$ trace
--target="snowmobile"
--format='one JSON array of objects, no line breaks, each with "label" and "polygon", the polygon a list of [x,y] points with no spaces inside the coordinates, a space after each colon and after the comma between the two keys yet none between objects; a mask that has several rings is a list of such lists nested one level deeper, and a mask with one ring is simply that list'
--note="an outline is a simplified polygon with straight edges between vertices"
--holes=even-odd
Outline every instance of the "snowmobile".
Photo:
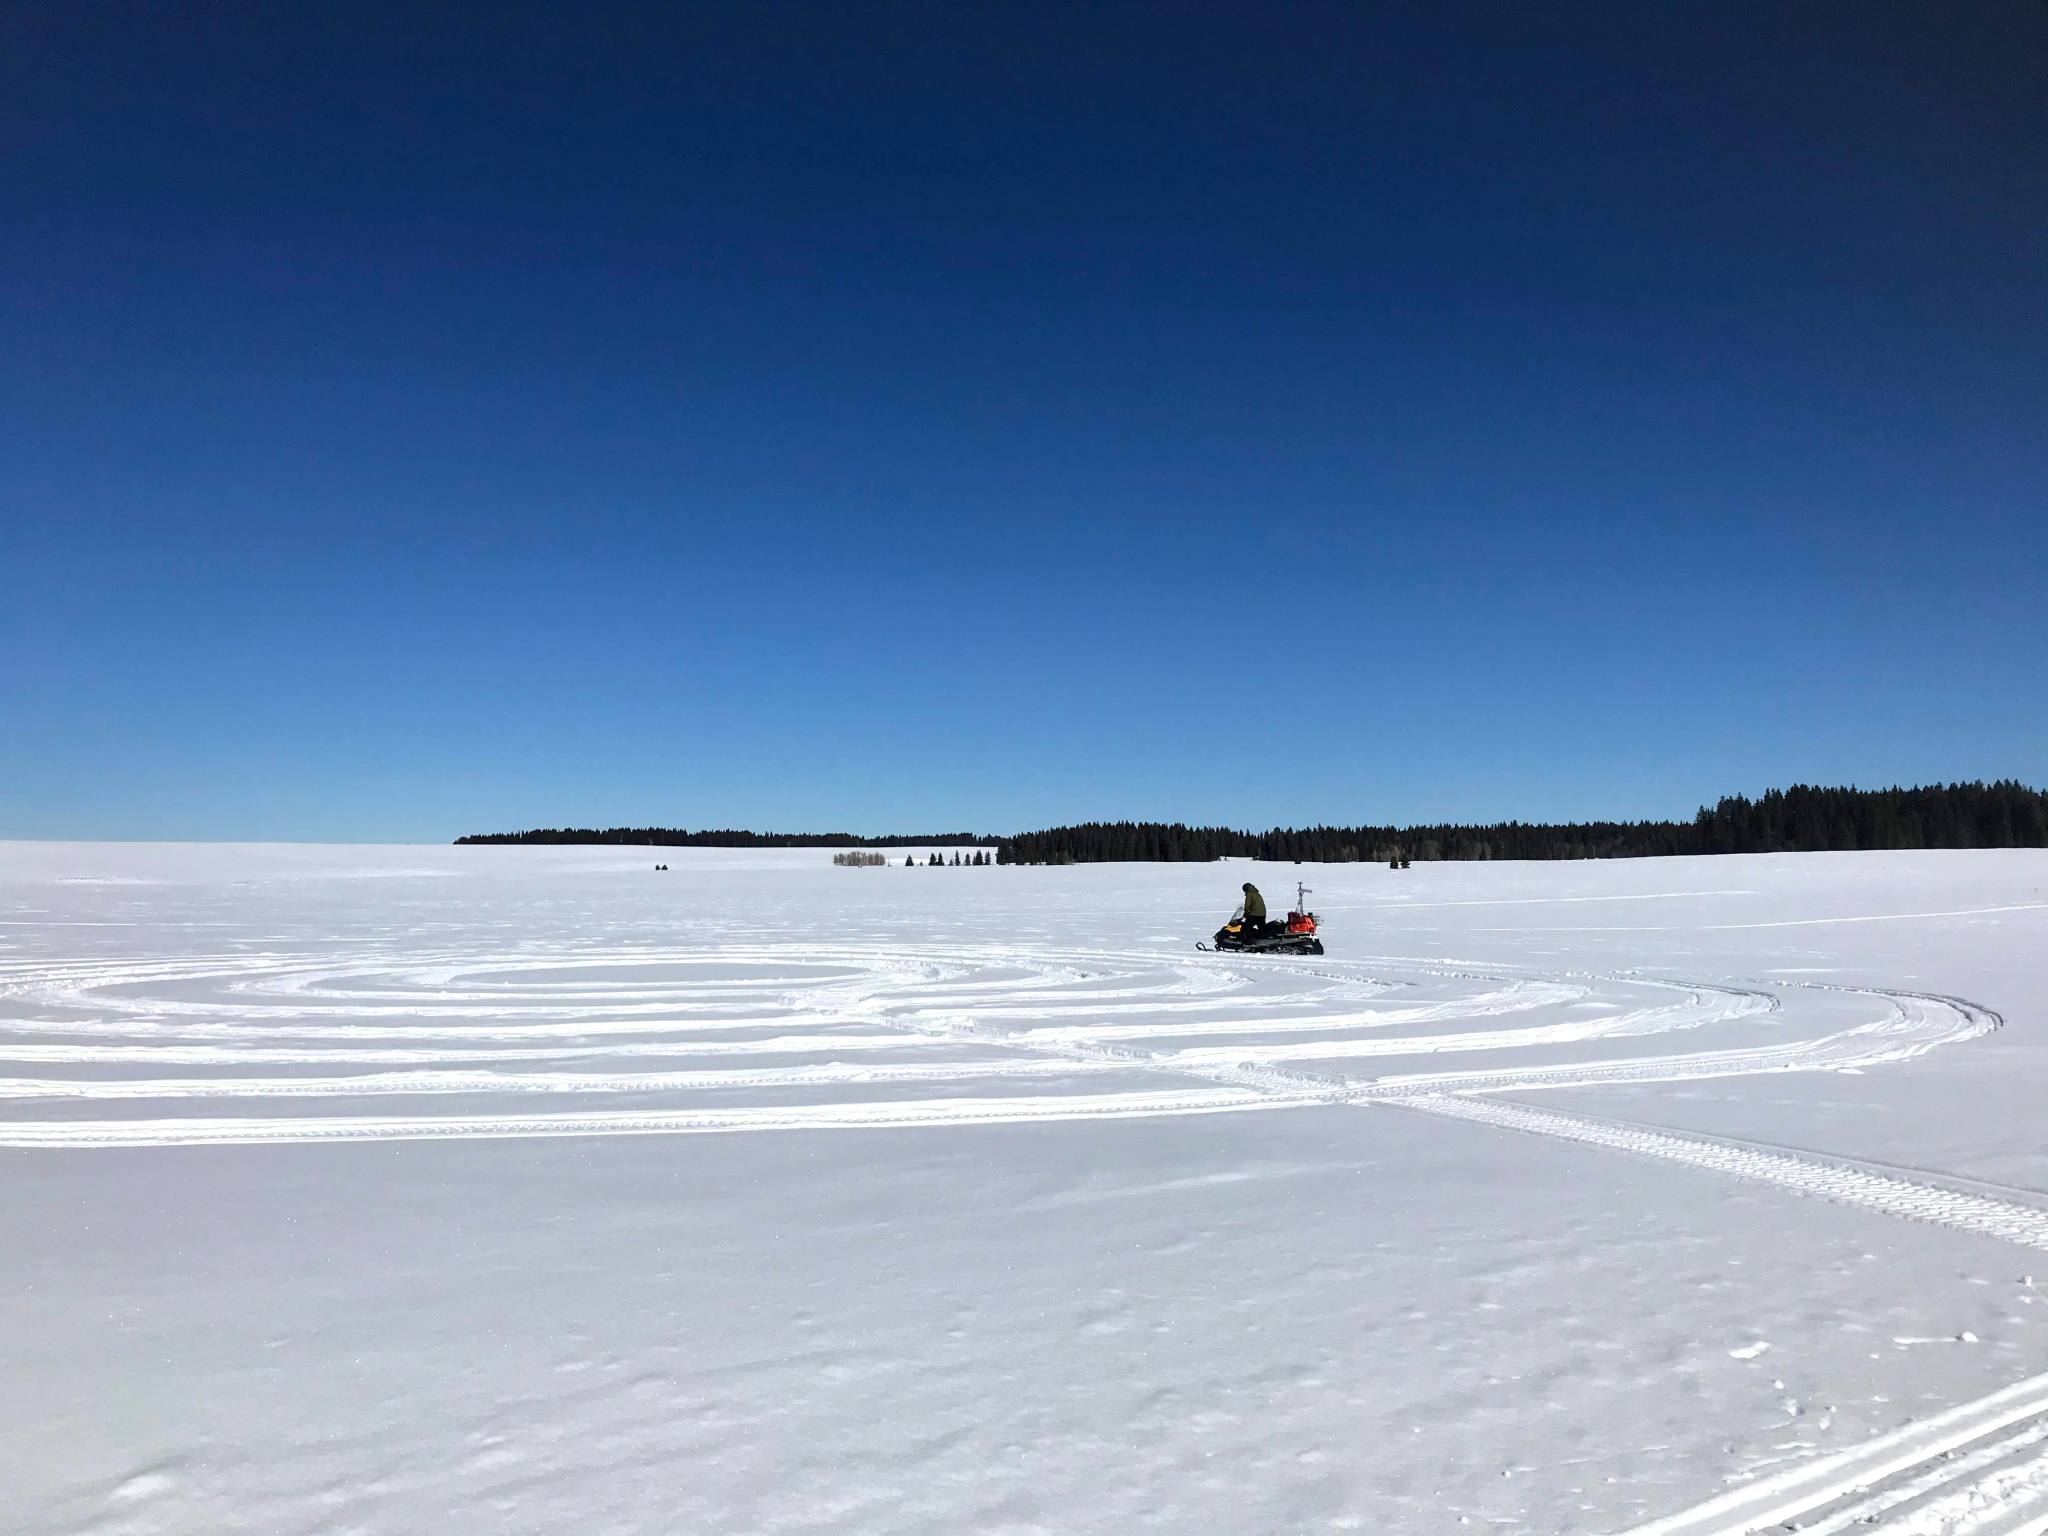
[{"label": "snowmobile", "polygon": [[1287,955],[1322,955],[1324,947],[1319,937],[1317,916],[1306,908],[1306,895],[1313,894],[1298,882],[1296,907],[1288,913],[1283,923],[1246,924],[1243,905],[1239,904],[1231,920],[1216,932],[1210,944],[1197,943],[1196,948],[1206,951],[1261,953]]}]

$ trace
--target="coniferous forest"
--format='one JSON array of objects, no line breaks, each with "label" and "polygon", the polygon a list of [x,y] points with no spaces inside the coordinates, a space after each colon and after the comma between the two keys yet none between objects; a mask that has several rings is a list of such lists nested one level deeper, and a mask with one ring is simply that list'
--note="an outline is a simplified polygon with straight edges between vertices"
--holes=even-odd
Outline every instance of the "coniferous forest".
[{"label": "coniferous forest", "polygon": [[1587,859],[1695,854],[1935,848],[2048,847],[2048,793],[2009,780],[1874,790],[1796,785],[1752,798],[1728,796],[1688,821],[1326,826],[1249,831],[1153,822],[1088,823],[1000,837],[971,834],[860,837],[844,834],[788,834],[664,828],[547,829],[460,837],[459,844],[602,844],[673,847],[992,847],[998,864],[1066,864],[1104,862],[1202,862],[1224,857],[1316,862]]},{"label": "coniferous forest", "polygon": [[1928,848],[2048,847],[2048,794],[2011,781],[1881,790],[1795,786],[1759,797],[1730,796],[1686,822],[1501,823],[1481,826],[1451,825],[1281,828],[1260,833],[1162,823],[1092,823],[1019,835],[998,846],[998,863],[1053,864],[1114,861],[1203,861],[1228,856],[1283,861],[1343,862],[1392,860],[1546,860],[1698,854]]}]

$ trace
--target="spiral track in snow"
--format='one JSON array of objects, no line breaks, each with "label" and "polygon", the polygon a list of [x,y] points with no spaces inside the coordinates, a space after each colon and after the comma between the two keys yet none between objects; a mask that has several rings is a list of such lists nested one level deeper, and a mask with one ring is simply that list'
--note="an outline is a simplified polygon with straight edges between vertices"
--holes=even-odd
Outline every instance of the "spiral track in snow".
[{"label": "spiral track in snow", "polygon": [[[4,962],[0,977],[0,1146],[43,1149],[906,1128],[1243,1112],[1323,1104],[1381,1104],[1658,1159],[2035,1248],[2048,1248],[2042,1211],[1873,1169],[1514,1104],[1496,1097],[1525,1089],[1867,1067],[1902,1061],[1997,1029],[1998,1016],[1960,998],[1792,983],[1691,982],[1639,975],[1559,975],[1404,958],[1298,961],[1131,950],[1056,951],[1019,945],[753,945],[690,948],[566,946],[490,953],[385,949]],[[1813,1519],[1822,1531],[1885,1522],[1902,1531],[2037,1534],[2048,1527],[2045,1390],[2038,1379],[1791,1475],[1643,1527],[1637,1536],[1731,1536]]]},{"label": "spiral track in snow", "polygon": [[1511,1091],[1521,1088],[1860,1066],[1903,1058],[1993,1027],[1995,1019],[1951,1002],[1827,989],[1684,982],[1641,976],[1549,975],[1408,959],[1303,961],[1110,949],[1056,951],[1024,944],[862,945],[726,944],[700,948],[580,945],[492,952],[388,949],[8,962],[0,975],[0,1145],[44,1147],[877,1128],[1219,1112]]}]

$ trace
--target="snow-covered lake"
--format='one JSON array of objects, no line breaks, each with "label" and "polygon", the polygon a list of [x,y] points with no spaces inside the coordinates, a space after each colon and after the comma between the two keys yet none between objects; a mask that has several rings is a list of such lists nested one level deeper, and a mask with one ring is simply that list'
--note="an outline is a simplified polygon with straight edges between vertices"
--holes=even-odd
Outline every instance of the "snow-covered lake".
[{"label": "snow-covered lake", "polygon": [[[839,869],[826,851],[14,844],[0,861],[0,1530],[45,1533],[1454,1531],[2022,1533],[2048,1528],[2048,859],[2002,851],[1413,867],[1237,865]],[[1329,952],[1301,960],[1197,953],[1251,876],[1277,915],[1306,879]]]}]

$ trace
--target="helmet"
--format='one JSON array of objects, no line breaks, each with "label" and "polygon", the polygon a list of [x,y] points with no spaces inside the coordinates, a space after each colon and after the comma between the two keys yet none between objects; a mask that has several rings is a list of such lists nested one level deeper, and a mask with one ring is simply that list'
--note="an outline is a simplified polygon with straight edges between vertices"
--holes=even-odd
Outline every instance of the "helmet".
[{"label": "helmet", "polygon": [[1247,881],[1242,885],[1241,889],[1246,892],[1252,891],[1253,887],[1251,882]]}]

